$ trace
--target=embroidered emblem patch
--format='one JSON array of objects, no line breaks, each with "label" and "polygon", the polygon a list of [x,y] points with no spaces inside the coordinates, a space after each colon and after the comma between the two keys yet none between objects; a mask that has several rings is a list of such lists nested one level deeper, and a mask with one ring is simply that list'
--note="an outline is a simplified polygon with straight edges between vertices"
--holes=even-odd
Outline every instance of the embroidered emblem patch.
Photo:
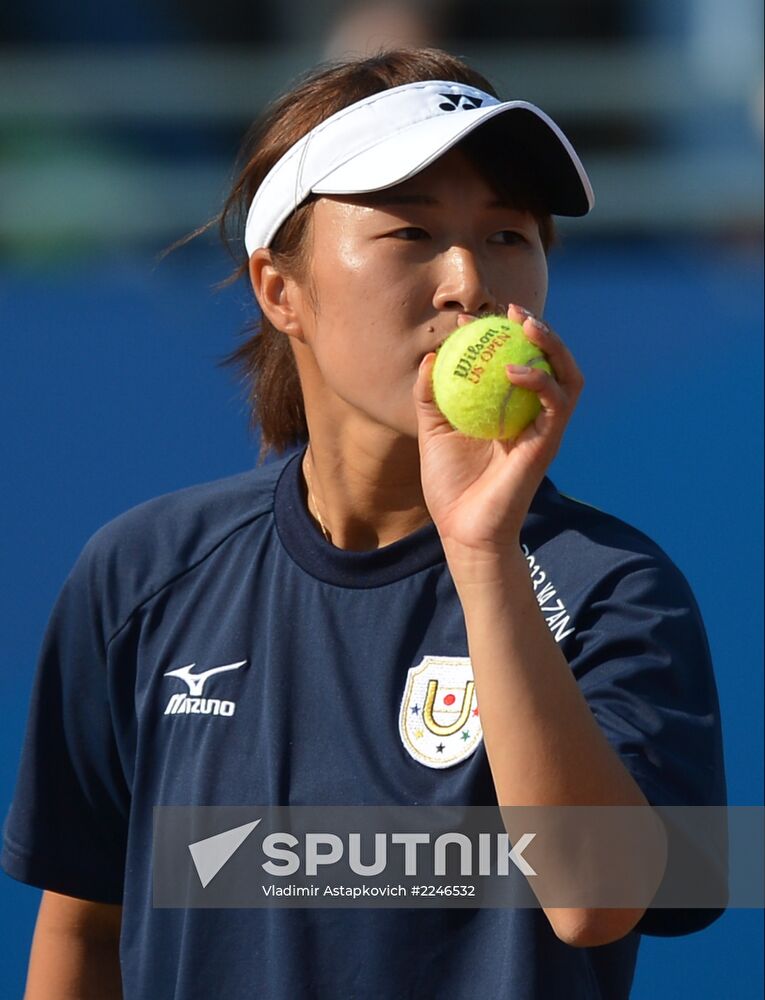
[{"label": "embroidered emblem patch", "polygon": [[426,655],[419,664],[409,670],[400,709],[399,730],[403,745],[411,756],[421,764],[434,768],[450,767],[469,757],[481,741],[482,735],[471,662],[468,657],[442,657]]}]

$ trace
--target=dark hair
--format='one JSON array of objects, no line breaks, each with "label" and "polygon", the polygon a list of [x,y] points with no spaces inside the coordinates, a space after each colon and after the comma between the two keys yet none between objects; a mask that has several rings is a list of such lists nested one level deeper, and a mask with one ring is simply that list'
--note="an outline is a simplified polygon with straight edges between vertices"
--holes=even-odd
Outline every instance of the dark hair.
[{"label": "dark hair", "polygon": [[[364,59],[321,65],[268,108],[246,134],[236,161],[237,177],[219,216],[173,246],[179,246],[216,224],[237,266],[223,286],[249,275],[249,262],[243,239],[246,217],[256,191],[272,167],[304,135],[335,112],[377,92],[409,83],[432,79],[441,79],[466,84],[498,96],[489,81],[459,58],[432,47],[389,50]],[[274,328],[265,316],[260,316],[243,329],[248,338],[223,361],[234,366],[248,383],[252,422],[261,431],[259,465],[273,448],[279,455],[309,439],[301,385],[289,338]],[[489,130],[485,125],[460,144],[492,188],[508,200],[532,211],[538,221],[542,243],[546,252],[555,240],[552,218],[535,196],[533,179],[514,176],[511,181],[492,148]],[[281,225],[270,246],[274,266],[300,281],[308,278],[307,230],[316,196],[310,195]]]}]

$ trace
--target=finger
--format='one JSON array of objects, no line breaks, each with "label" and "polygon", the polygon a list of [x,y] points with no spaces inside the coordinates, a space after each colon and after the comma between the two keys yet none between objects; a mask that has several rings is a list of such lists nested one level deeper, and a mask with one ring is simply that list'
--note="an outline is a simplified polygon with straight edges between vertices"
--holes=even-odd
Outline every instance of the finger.
[{"label": "finger", "polygon": [[548,360],[559,383],[578,392],[583,384],[583,379],[574,358],[561,339],[549,326],[523,306],[513,302],[508,308],[508,318],[521,323],[527,338],[542,350]]},{"label": "finger", "polygon": [[533,314],[526,308],[518,304],[512,303],[507,307],[507,315],[509,320],[523,324],[526,318],[531,317]]},{"label": "finger", "polygon": [[414,391],[415,399],[418,403],[435,405],[433,393],[432,378],[433,367],[436,356],[435,352],[429,352],[421,360],[414,386]]},{"label": "finger", "polygon": [[551,375],[541,368],[507,365],[506,371],[509,381],[514,385],[534,392],[539,398],[543,411],[553,417],[564,416],[568,414],[573,407],[573,400],[562,385]]},{"label": "finger", "polygon": [[418,425],[421,431],[427,434],[438,430],[451,432],[453,429],[436,404],[433,393],[432,374],[436,356],[435,352],[428,352],[421,361],[413,391],[417,415]]},{"label": "finger", "polygon": [[540,401],[541,409],[538,415],[521,433],[514,441],[515,449],[531,448],[531,454],[536,456],[537,460],[547,466],[557,452],[576,401],[568,396],[559,383],[544,370],[533,369],[527,374],[508,374],[510,381],[519,387],[530,389],[536,393]]},{"label": "finger", "polygon": [[558,381],[571,395],[577,396],[583,387],[584,379],[573,356],[561,338],[547,324],[535,317],[530,316],[525,319],[523,325],[524,333],[530,341],[539,347],[547,357]]}]

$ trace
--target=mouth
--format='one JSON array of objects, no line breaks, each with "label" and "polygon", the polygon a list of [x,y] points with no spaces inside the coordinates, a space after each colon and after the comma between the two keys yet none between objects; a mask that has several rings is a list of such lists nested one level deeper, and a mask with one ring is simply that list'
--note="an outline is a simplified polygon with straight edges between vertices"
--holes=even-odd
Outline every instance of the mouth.
[{"label": "mouth", "polygon": [[458,314],[457,321],[457,328],[468,324],[479,318],[477,314],[474,314],[462,312]]},{"label": "mouth", "polygon": [[479,318],[477,314],[465,313],[458,313],[455,326],[444,334],[441,339],[437,344],[430,348],[430,351],[438,351],[443,344],[454,331],[455,329],[468,324]]},{"label": "mouth", "polygon": [[430,348],[430,352],[437,352],[450,335],[457,329],[475,321],[477,319],[500,314],[499,310],[485,310],[480,313],[475,313],[461,312],[457,315],[455,327],[447,332],[437,344]]}]

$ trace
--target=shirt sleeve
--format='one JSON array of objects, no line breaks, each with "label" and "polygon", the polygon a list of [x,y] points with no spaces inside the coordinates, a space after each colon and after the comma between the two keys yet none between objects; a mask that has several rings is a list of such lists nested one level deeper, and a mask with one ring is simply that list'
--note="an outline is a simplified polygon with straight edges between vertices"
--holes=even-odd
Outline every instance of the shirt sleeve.
[{"label": "shirt sleeve", "polygon": [[87,547],[62,588],[48,624],[36,671],[14,797],[4,823],[1,867],[13,878],[44,889],[99,902],[120,903],[122,898],[129,805],[129,794],[112,722],[106,648],[98,586]]},{"label": "shirt sleeve", "polygon": [[[727,802],[719,705],[708,642],[700,612],[687,581],[667,557],[632,556],[628,565],[608,574],[593,588],[582,616],[572,668],[599,726],[652,806],[723,806]],[[707,927],[724,909],[673,909],[656,907],[648,910],[635,929],[644,933],[667,936],[689,933]]]}]

